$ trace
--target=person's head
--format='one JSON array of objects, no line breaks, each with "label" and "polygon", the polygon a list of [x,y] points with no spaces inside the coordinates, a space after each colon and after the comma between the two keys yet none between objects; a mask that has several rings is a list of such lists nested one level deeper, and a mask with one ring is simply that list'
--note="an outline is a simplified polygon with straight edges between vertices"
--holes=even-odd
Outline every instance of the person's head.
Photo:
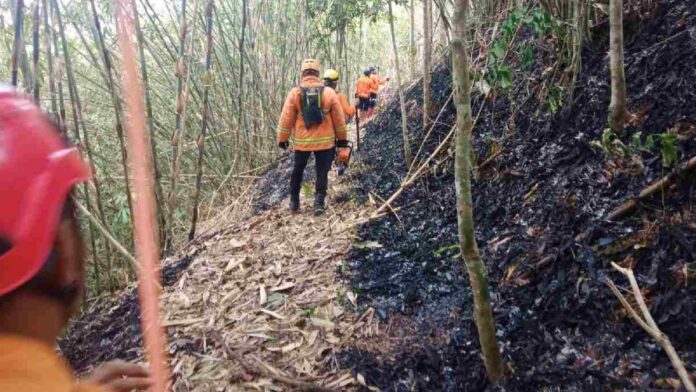
[{"label": "person's head", "polygon": [[324,84],[329,87],[336,89],[338,85],[339,78],[339,74],[336,70],[332,69],[327,69],[324,73],[323,80],[324,78]]},{"label": "person's head", "polygon": [[301,66],[301,76],[303,77],[312,76],[319,77],[320,73],[320,65],[317,59],[303,59]]},{"label": "person's head", "polygon": [[369,76],[371,75],[373,71],[371,67],[369,67],[364,70],[364,74],[365,76]]},{"label": "person's head", "polygon": [[90,169],[82,160],[77,149],[71,147],[60,137],[57,127],[26,97],[9,88],[0,85],[0,331],[23,334],[25,328],[34,332],[42,326],[30,325],[33,320],[53,326],[48,333],[44,331],[35,337],[49,338],[51,334],[58,333],[78,308],[84,285],[84,249],[70,196],[73,186],[90,178]]}]

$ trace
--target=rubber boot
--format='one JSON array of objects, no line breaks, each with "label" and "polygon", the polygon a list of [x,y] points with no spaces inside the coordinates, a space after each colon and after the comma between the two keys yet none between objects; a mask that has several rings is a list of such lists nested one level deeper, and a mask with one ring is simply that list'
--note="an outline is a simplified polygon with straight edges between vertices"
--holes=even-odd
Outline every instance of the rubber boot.
[{"label": "rubber boot", "polygon": [[314,207],[314,215],[317,216],[322,215],[325,211],[325,194],[317,194],[319,193],[315,194]]},{"label": "rubber boot", "polygon": [[289,207],[291,212],[296,214],[299,210],[300,206],[300,202],[299,195],[291,195],[290,198],[290,202]]}]

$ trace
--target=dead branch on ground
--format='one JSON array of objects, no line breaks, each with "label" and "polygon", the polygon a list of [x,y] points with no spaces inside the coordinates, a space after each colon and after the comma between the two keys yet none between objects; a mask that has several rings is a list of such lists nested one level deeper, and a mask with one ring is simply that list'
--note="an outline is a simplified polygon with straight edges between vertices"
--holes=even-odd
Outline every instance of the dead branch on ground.
[{"label": "dead branch on ground", "polygon": [[623,268],[613,262],[611,264],[613,268],[628,278],[636,302],[640,310],[641,314],[638,313],[619,290],[610,278],[606,278],[606,283],[614,294],[638,325],[648,333],[663,349],[669,358],[683,385],[688,392],[696,392],[696,388],[693,383],[681,360],[669,339],[659,328],[651,315],[643,297],[632,269],[628,268]]}]

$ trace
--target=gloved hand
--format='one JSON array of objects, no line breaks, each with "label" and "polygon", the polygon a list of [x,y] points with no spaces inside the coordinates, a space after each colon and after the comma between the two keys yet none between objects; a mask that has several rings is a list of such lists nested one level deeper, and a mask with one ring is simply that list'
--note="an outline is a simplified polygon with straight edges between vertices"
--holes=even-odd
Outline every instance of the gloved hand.
[{"label": "gloved hand", "polygon": [[289,142],[279,142],[278,144],[279,148],[284,149],[282,150],[287,150],[289,146]]},{"label": "gloved hand", "polygon": [[348,147],[348,141],[346,140],[337,140],[336,142],[336,146],[340,148],[343,147]]}]

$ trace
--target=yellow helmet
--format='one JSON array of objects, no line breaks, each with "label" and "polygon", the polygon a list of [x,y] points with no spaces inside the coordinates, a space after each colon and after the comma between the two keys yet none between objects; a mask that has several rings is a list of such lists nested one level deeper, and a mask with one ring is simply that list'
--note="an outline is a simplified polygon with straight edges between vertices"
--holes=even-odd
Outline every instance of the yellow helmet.
[{"label": "yellow helmet", "polygon": [[315,70],[316,72],[320,72],[320,65],[317,59],[305,59],[302,61],[301,68],[301,72],[303,72],[307,70]]},{"label": "yellow helmet", "polygon": [[323,79],[326,80],[333,82],[338,80],[339,78],[339,74],[336,70],[332,69],[327,69],[324,74]]}]

